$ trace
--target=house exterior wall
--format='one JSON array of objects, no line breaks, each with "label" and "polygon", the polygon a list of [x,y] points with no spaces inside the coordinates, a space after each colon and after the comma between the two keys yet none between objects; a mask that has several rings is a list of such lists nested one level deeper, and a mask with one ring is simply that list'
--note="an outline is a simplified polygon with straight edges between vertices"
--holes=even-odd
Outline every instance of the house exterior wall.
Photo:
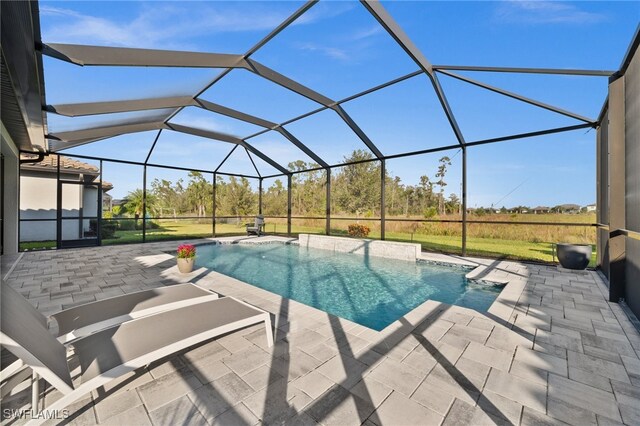
[{"label": "house exterior wall", "polygon": [[3,170],[2,194],[3,198],[2,245],[2,250],[3,254],[17,253],[19,245],[18,242],[18,205],[19,183],[19,155],[15,145],[11,137],[2,123],[1,127],[0,146],[0,151],[4,157]]},{"label": "house exterior wall", "polygon": [[[57,182],[55,173],[48,172],[23,170],[20,181],[21,187],[20,207],[22,219],[56,219],[57,213]],[[82,238],[81,230],[88,231],[90,227],[90,219],[83,220],[81,225],[79,218],[81,206],[83,217],[96,217],[98,213],[97,205],[98,199],[98,188],[72,184],[62,184],[62,240],[72,240]],[[56,240],[57,229],[55,221],[21,222],[20,233],[20,238],[22,242],[35,241],[49,241]],[[61,179],[70,180],[77,180],[79,176],[70,174],[61,174]]]},{"label": "house exterior wall", "polygon": [[613,302],[624,300],[636,316],[640,318],[640,110],[640,35],[635,39],[621,70],[610,79],[608,104],[598,133],[598,222],[607,225],[609,229],[600,229],[598,233],[598,262],[603,272],[609,279],[609,300]]},{"label": "house exterior wall", "polygon": [[[608,127],[609,115],[608,111],[603,116],[601,125],[598,129],[597,138],[597,222],[603,224],[609,224],[609,188],[608,171],[609,161],[608,154],[609,150],[608,141]],[[605,276],[609,279],[609,230],[604,228],[597,228],[597,264]]]},{"label": "house exterior wall", "polygon": [[[625,82],[625,196],[625,207],[626,211],[625,222],[626,229],[640,233],[640,53],[637,49],[624,76]],[[626,279],[625,294],[625,300],[636,316],[640,317],[640,240],[632,238],[626,238],[626,251],[625,274]]]},{"label": "house exterior wall", "polygon": [[56,219],[56,204],[57,192],[55,174],[51,177],[43,177],[43,173],[37,173],[23,170],[21,174],[21,190],[20,199],[21,219]]}]

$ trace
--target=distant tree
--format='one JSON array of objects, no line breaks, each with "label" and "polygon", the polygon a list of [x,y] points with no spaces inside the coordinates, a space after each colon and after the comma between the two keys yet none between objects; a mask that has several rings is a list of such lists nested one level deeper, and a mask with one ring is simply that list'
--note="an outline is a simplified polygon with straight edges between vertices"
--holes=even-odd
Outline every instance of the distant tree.
[{"label": "distant tree", "polygon": [[[306,162],[301,160],[296,160],[296,161],[288,163],[288,169],[293,172],[296,172],[308,169],[309,168]],[[295,174],[294,177],[295,179]]]},{"label": "distant tree", "polygon": [[216,194],[215,201],[216,215],[218,216],[227,215],[232,214],[226,210],[227,204],[225,201],[227,192],[227,184],[224,177],[218,175],[215,180],[216,186]]},{"label": "distant tree", "polygon": [[[339,214],[363,216],[367,217],[377,214],[380,207],[380,179],[385,178],[386,211],[389,216],[399,215],[412,216],[431,216],[433,211],[442,215],[460,212],[462,207],[457,193],[446,194],[446,176],[452,160],[448,157],[441,157],[435,174],[423,174],[415,185],[404,185],[399,176],[395,176],[387,169],[386,176],[382,177],[380,163],[374,160],[370,152],[362,150],[356,150],[344,157],[344,163],[355,163],[331,169],[331,209]],[[288,170],[295,172],[292,176],[292,215],[324,215],[326,206],[326,172],[322,169],[310,171],[305,170],[320,168],[317,164],[298,160],[288,164]],[[238,209],[232,205],[237,202],[241,180],[225,181],[219,177],[216,186],[217,215],[235,215]],[[280,215],[286,214],[287,189],[283,181],[277,180],[263,192],[263,209],[271,214]],[[247,194],[254,197],[252,203],[255,203],[255,194],[248,188]]]},{"label": "distant tree", "polygon": [[319,170],[303,171],[306,170],[319,168],[319,165],[315,163],[307,163],[301,160],[297,160],[288,164],[288,170],[299,172],[292,175],[292,202],[293,200],[292,212],[294,215],[317,214],[323,214],[325,209],[326,172]]},{"label": "distant tree", "polygon": [[276,179],[275,181],[267,190],[263,195],[263,210],[268,214],[278,216],[283,216],[287,214],[287,190],[280,179]]},{"label": "distant tree", "polygon": [[443,156],[445,157],[440,158],[439,163],[438,170],[435,176],[438,180],[434,183],[440,188],[438,201],[440,214],[444,214],[444,187],[448,184],[444,181],[447,171],[447,167],[451,165],[451,159],[447,156]]},{"label": "distant tree", "polygon": [[433,189],[434,183],[430,180],[428,176],[424,175],[420,177],[419,189],[419,193],[421,204],[421,208],[423,211],[426,207],[431,206],[433,196]]},{"label": "distant tree", "polygon": [[[129,192],[125,198],[126,201],[124,205],[127,212],[133,213],[137,224],[139,218],[144,215],[144,196],[143,190],[137,188],[136,190]],[[147,193],[146,200],[146,207],[147,213],[153,216],[157,213],[157,199],[154,194]]]},{"label": "distant tree", "polygon": [[119,217],[120,216],[126,212],[124,208],[122,206],[118,205],[114,206],[113,206],[111,211],[113,216],[115,217]]},{"label": "distant tree", "polygon": [[[303,214],[319,215],[324,213],[326,209],[326,183],[327,185],[326,172],[323,170],[313,170],[301,174],[302,182],[302,190],[304,203],[303,208]],[[318,168],[319,164],[311,163],[309,165],[310,169]]]},{"label": "distant tree", "polygon": [[198,217],[201,218],[206,216],[206,206],[211,206],[212,194],[212,186],[204,177],[201,172],[190,171],[189,176],[190,180],[186,190],[186,198],[191,208],[196,211]]},{"label": "distant tree", "polygon": [[256,204],[255,195],[249,183],[248,179],[242,177],[238,179],[232,175],[225,187],[225,192],[223,202],[223,206],[228,213],[234,216],[245,216],[254,213]]},{"label": "distant tree", "polygon": [[182,179],[179,179],[174,185],[171,181],[163,179],[162,180],[155,178],[151,184],[151,193],[156,196],[158,201],[157,206],[159,211],[166,209],[171,210],[174,218],[176,218],[178,213],[185,209],[185,191]]},{"label": "distant tree", "polygon": [[370,161],[362,162],[373,158],[370,152],[362,150],[354,150],[352,154],[344,158],[345,163],[358,162],[355,164],[350,164],[343,167],[340,173],[336,176],[334,188],[334,192],[338,205],[343,212],[347,213],[359,215],[367,213],[373,213],[379,205],[380,195],[380,164],[376,161]]},{"label": "distant tree", "polygon": [[401,179],[397,176],[391,177],[387,176],[386,179],[386,187],[388,194],[385,194],[389,197],[387,198],[389,201],[388,210],[390,214],[396,214],[396,204],[397,194],[401,192],[403,187],[401,184]]},{"label": "distant tree", "polygon": [[456,211],[460,213],[461,211],[461,203],[458,197],[455,193],[451,193],[446,203],[446,210],[447,210],[452,213],[455,213]]},{"label": "distant tree", "polygon": [[424,215],[425,219],[430,219],[436,216],[438,212],[437,211],[436,207],[432,207],[434,206],[430,207],[427,207],[424,211]]}]

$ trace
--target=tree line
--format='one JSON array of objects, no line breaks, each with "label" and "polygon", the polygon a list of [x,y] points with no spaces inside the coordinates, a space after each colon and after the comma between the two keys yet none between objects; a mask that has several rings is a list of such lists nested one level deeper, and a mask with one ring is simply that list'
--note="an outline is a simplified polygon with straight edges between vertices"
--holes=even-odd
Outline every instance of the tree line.
[{"label": "tree line", "polygon": [[[361,217],[374,217],[380,215],[381,163],[373,160],[370,153],[362,150],[356,150],[344,158],[344,163],[354,163],[331,170],[331,214]],[[387,171],[384,176],[387,214],[392,216],[421,217],[430,217],[460,212],[460,200],[454,192],[446,193],[447,183],[445,179],[451,163],[450,157],[443,156],[432,176],[422,175],[417,185],[404,184],[398,176],[393,176]],[[168,217],[195,216],[200,218],[211,217],[213,201],[213,185],[202,173],[191,171],[186,183],[182,178],[175,182],[164,179],[154,179],[149,186],[146,199],[147,215],[153,217]],[[292,216],[324,216],[326,208],[326,170],[303,171],[320,167],[316,164],[296,161],[288,164],[288,169],[295,172],[292,176]],[[246,177],[226,177],[216,175],[216,216],[244,216],[258,214],[258,191],[253,188]],[[263,188],[263,214],[275,216],[287,216],[287,193],[286,178],[277,178],[269,185]],[[137,189],[128,194],[119,212],[114,208],[114,215],[128,214],[137,218],[142,217],[142,206],[143,190]]]}]

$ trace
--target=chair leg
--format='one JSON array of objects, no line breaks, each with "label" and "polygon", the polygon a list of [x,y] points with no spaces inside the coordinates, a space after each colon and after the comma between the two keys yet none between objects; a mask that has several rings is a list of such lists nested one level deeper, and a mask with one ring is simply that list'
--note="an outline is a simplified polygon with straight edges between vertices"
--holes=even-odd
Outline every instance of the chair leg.
[{"label": "chair leg", "polygon": [[268,347],[272,347],[274,343],[273,338],[273,331],[271,325],[271,320],[269,314],[266,314],[265,325],[267,341]]},{"label": "chair leg", "polygon": [[32,374],[32,404],[31,408],[34,413],[38,413],[39,411],[39,399],[40,395],[39,384],[39,375],[34,371]]},{"label": "chair leg", "polygon": [[[67,407],[78,400],[82,397],[88,394],[86,391],[77,389],[63,396],[48,407],[42,407],[44,412],[46,409],[47,414],[54,416],[58,415]],[[47,421],[46,416],[40,416],[40,417],[32,419],[27,423],[27,426],[35,426],[40,425]]]}]

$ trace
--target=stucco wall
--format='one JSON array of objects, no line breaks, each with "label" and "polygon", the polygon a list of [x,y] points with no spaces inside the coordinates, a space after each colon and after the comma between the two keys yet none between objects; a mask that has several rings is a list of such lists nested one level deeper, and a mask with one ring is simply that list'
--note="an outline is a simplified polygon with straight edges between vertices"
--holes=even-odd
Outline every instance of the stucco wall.
[{"label": "stucco wall", "polygon": [[19,189],[18,174],[19,167],[17,150],[10,136],[3,125],[1,125],[0,150],[4,157],[4,181],[2,182],[3,188],[3,206],[4,210],[2,227],[3,227],[2,237],[3,251],[4,254],[16,253],[18,250],[18,196]]},{"label": "stucco wall", "polygon": [[20,201],[21,219],[56,219],[56,202],[57,194],[55,174],[52,174],[51,178],[43,178],[42,174],[38,174],[23,170],[21,174],[20,182],[21,186]]},{"label": "stucco wall", "polygon": [[[31,171],[23,171],[20,181],[21,187],[20,209],[22,219],[56,219],[57,199],[57,189],[56,174]],[[97,206],[97,188],[93,187],[84,188],[82,185],[64,184],[62,188],[62,240],[69,240],[81,238],[79,214],[81,206],[83,210],[83,217],[96,217],[98,213]],[[39,222],[21,222],[20,239],[25,242],[32,241],[47,241],[56,239],[56,221],[43,221]],[[82,227],[84,231],[88,231],[91,223],[87,219],[82,221]],[[77,179],[77,176],[63,174],[60,179]]]}]

